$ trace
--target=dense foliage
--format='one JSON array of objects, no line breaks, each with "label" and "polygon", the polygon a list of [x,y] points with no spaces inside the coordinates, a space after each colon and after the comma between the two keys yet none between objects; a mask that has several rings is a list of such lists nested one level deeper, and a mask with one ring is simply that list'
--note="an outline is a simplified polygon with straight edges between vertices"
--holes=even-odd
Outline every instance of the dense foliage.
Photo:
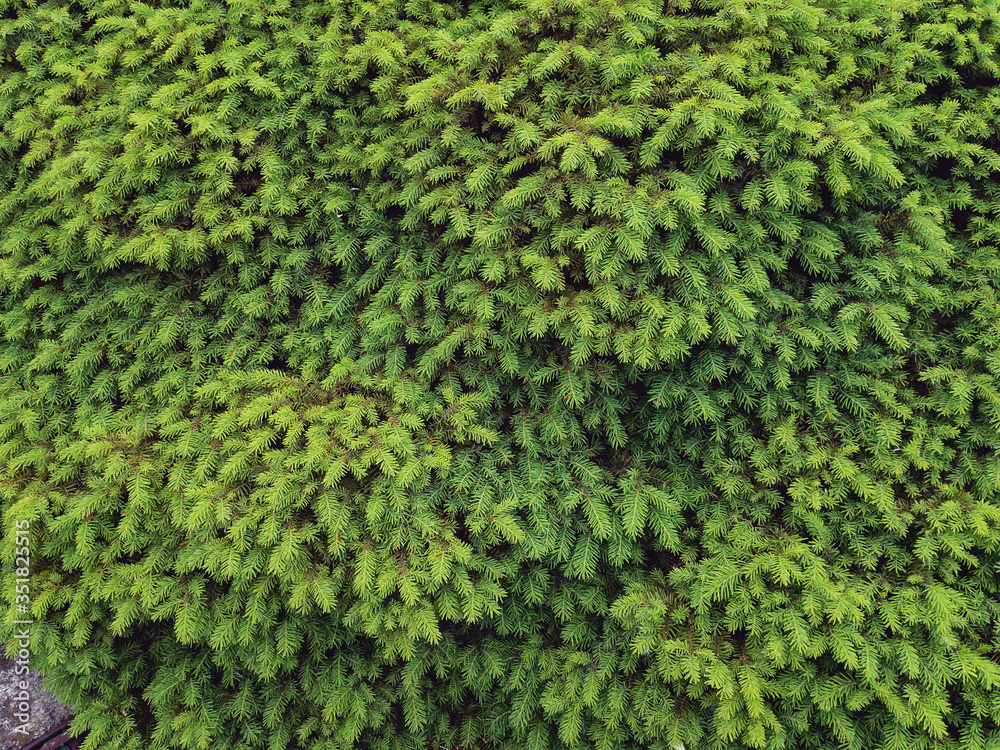
[{"label": "dense foliage", "polygon": [[[564,750],[732,750],[983,750],[1000,746],[1000,16],[996,0],[500,0],[493,2],[259,0],[0,0],[0,468],[5,560],[13,558],[16,520],[31,519],[32,660],[90,731],[85,750],[168,748]],[[17,615],[10,605],[2,626],[9,643]]]}]

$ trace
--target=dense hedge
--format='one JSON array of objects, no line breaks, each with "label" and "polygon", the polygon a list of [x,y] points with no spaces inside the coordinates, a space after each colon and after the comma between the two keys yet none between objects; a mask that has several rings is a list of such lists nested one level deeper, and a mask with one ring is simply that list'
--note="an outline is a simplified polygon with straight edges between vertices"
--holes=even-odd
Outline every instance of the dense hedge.
[{"label": "dense hedge", "polygon": [[[75,729],[91,728],[84,750],[174,748],[723,750],[970,750],[1000,747],[1000,194],[1000,13],[995,0],[520,0],[470,3],[207,0],[0,0],[0,476],[6,561],[14,558],[16,521],[30,520],[32,662],[78,710]],[[5,568],[4,642],[15,632],[15,578]]]}]

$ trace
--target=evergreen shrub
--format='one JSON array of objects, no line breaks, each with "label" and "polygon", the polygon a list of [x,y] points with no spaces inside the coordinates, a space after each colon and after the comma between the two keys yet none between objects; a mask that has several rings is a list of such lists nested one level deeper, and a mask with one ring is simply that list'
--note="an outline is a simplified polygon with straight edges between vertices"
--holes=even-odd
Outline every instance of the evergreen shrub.
[{"label": "evergreen shrub", "polygon": [[[15,522],[30,520],[31,662],[78,711],[72,728],[90,731],[84,749],[411,750],[988,750],[1000,747],[1000,19],[996,0],[366,0],[0,0],[0,464],[5,560],[15,557]],[[9,654],[17,618],[12,568],[5,569],[3,633]]]}]

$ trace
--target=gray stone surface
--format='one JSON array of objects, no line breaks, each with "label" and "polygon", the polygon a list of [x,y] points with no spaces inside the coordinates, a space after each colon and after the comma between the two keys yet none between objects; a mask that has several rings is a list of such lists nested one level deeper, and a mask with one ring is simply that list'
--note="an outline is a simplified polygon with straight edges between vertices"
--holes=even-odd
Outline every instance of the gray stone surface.
[{"label": "gray stone surface", "polygon": [[[31,669],[27,674],[19,675],[15,673],[16,665],[14,661],[0,657],[0,750],[19,750],[33,740],[49,732],[71,717],[73,713],[71,708],[62,704],[52,695],[42,688],[42,677]],[[27,735],[15,730],[21,723],[14,717],[17,712],[16,700],[21,692],[19,682],[26,681],[30,710],[30,719]]]}]

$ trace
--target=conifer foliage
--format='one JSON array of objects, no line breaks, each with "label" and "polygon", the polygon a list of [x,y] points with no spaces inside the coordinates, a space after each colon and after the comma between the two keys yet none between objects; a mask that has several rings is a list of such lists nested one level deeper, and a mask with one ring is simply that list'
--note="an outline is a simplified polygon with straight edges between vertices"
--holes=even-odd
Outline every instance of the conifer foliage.
[{"label": "conifer foliage", "polygon": [[[987,750],[1000,745],[1000,14],[995,0],[344,0],[0,0],[0,469],[5,561],[14,557],[15,521],[31,520],[32,662],[78,710],[74,729],[91,729],[85,749],[524,750]],[[13,572],[4,569],[4,643],[15,631]]]}]

